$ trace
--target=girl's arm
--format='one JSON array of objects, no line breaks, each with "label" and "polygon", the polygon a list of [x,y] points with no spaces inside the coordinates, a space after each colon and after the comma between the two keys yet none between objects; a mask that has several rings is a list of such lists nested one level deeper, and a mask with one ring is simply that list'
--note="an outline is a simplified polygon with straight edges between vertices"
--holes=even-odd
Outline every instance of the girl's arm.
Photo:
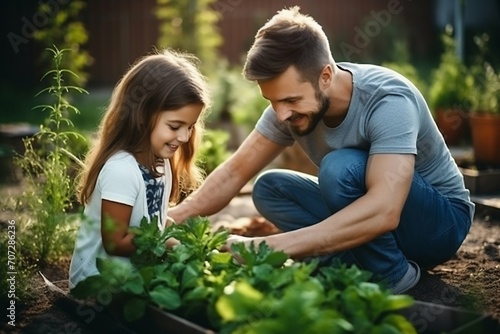
[{"label": "girl's arm", "polygon": [[102,200],[101,215],[101,235],[104,248],[109,255],[129,257],[135,252],[136,248],[132,241],[134,236],[134,235],[128,232],[130,219],[132,212],[132,206],[107,200]]}]

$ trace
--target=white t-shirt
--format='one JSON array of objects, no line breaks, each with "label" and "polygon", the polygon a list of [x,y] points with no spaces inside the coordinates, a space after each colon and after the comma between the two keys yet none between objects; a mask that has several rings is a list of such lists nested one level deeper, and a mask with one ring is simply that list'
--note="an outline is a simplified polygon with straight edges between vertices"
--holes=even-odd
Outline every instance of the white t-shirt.
[{"label": "white t-shirt", "polygon": [[[136,160],[130,153],[120,151],[110,157],[101,170],[97,179],[95,188],[84,210],[85,219],[81,224],[77,236],[69,274],[69,286],[71,290],[79,282],[90,276],[98,274],[96,266],[96,258],[115,258],[130,263],[129,257],[120,257],[107,254],[102,244],[101,231],[101,204],[103,199],[128,205],[133,207],[129,225],[138,227],[143,217],[149,218],[146,190],[143,177]],[[166,221],[168,204],[172,186],[172,175],[169,160],[165,160],[163,180],[165,187],[163,194],[161,221],[159,219],[159,227],[163,229]]]}]

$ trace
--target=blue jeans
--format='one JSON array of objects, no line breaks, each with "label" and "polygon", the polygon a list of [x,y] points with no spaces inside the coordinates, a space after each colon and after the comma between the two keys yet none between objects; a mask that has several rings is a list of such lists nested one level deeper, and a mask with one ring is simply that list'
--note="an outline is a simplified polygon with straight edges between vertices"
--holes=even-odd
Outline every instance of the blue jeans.
[{"label": "blue jeans", "polygon": [[[331,260],[335,257],[348,264],[355,264],[361,268],[372,272],[374,276],[385,281],[391,286],[399,282],[408,269],[408,260],[412,260],[425,268],[433,267],[450,259],[456,252],[467,235],[471,224],[469,210],[464,202],[443,196],[419,175],[415,172],[407,200],[403,209],[398,227],[361,246],[319,258]],[[320,165],[318,177],[294,171],[273,169],[262,173],[256,180],[253,191],[253,200],[257,209],[261,215],[273,223],[283,231],[295,230],[318,223],[350,204],[366,193],[365,172],[368,156],[367,152],[353,149],[344,149],[334,151],[325,156]]]}]

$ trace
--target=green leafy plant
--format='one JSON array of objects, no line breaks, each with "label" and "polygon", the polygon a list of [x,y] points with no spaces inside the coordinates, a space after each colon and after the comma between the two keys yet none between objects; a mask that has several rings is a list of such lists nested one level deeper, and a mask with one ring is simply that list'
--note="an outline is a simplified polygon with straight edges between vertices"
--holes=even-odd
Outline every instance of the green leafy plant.
[{"label": "green leafy plant", "polygon": [[233,120],[236,124],[243,125],[246,131],[250,132],[253,128],[262,114],[264,109],[269,106],[269,102],[263,98],[259,88],[256,83],[250,82],[243,78],[239,72],[238,75],[234,75],[228,78],[230,86],[234,88],[230,92],[230,104],[229,111]]},{"label": "green leafy plant", "polygon": [[51,85],[40,91],[37,95],[48,94],[53,100],[52,104],[39,105],[34,108],[50,112],[44,124],[40,125],[40,130],[32,137],[24,140],[25,150],[24,154],[15,157],[15,164],[23,170],[26,184],[26,190],[18,200],[18,212],[24,212],[22,222],[23,226],[20,241],[27,256],[43,266],[50,260],[69,253],[73,245],[74,231],[73,221],[76,216],[67,214],[74,202],[74,177],[68,174],[70,163],[82,163],[67,148],[70,137],[82,137],[76,132],[72,131],[73,125],[66,115],[71,112],[78,113],[78,109],[69,103],[66,96],[70,92],[86,93],[84,89],[74,86],[65,84],[65,77],[75,73],[61,67],[63,55],[67,50],[59,50],[56,46],[46,50],[52,54],[54,67],[45,74],[42,79],[50,76],[53,80]]},{"label": "green leafy plant", "polygon": [[212,0],[192,0],[188,1],[180,0],[157,0],[157,5],[154,13],[160,22],[158,45],[163,47],[167,46],[176,49],[185,50],[194,54],[202,60],[202,65],[205,70],[209,70],[216,63],[218,55],[216,50],[222,42],[222,38],[218,30],[217,25],[220,18],[218,12],[210,6],[216,1]]},{"label": "green leafy plant", "polygon": [[[160,232],[155,221],[148,223],[144,218],[139,227],[130,229],[135,235],[134,240],[137,250],[131,260],[133,265],[125,264],[121,261],[104,261],[99,259],[97,265],[100,274],[88,278],[77,285],[70,293],[79,298],[97,297],[103,291],[111,291],[114,295],[114,300],[126,300],[123,307],[123,315],[126,320],[132,321],[142,317],[147,303],[153,303],[162,308],[181,314],[187,318],[193,317],[199,320],[201,314],[206,318],[206,307],[208,302],[215,297],[215,291],[221,289],[224,282],[218,275],[223,275],[224,268],[235,265],[230,254],[213,252],[224,244],[227,239],[228,233],[224,230],[210,232],[210,222],[205,218],[189,219],[185,224],[179,225],[174,224]],[[181,244],[164,252],[167,248],[163,245],[168,238],[176,238]],[[128,307],[128,302],[136,305]]]},{"label": "green leafy plant", "polygon": [[371,275],[355,267],[338,264],[332,267],[321,268],[318,274],[272,289],[257,288],[245,277],[230,284],[216,302],[216,307],[223,320],[220,333],[238,333],[273,334],[297,332],[318,333],[417,333],[406,318],[393,312],[412,305],[413,301],[408,295],[393,295],[378,284],[368,281]]},{"label": "green leafy plant", "polygon": [[470,72],[474,80],[473,88],[470,93],[472,100],[472,109],[476,112],[496,114],[500,114],[500,72],[496,71],[492,64],[485,59],[488,51],[488,47],[489,35],[484,34],[474,37],[474,42],[477,46],[479,51],[475,58],[473,63],[470,67]]},{"label": "green leafy plant", "polygon": [[431,84],[429,90],[429,104],[432,110],[439,108],[451,109],[454,107],[465,109],[470,106],[470,94],[473,84],[473,78],[468,72],[465,65],[456,54],[455,48],[456,42],[453,36],[453,29],[449,24],[441,37],[442,43],[444,49],[440,59],[439,66],[432,72],[431,79]]},{"label": "green leafy plant", "polygon": [[[88,52],[81,47],[88,41],[88,33],[84,25],[79,19],[79,14],[86,7],[86,2],[81,0],[59,3],[56,11],[49,3],[39,2],[38,12],[48,18],[48,22],[41,28],[36,30],[33,37],[45,48],[49,48],[53,45],[58,45],[60,49],[70,49],[72,53],[72,58],[65,58],[61,60],[61,67],[69,70],[75,74],[67,78],[67,82],[84,87],[88,79],[88,73],[86,73],[86,69],[91,63],[93,59]],[[44,64],[52,61],[50,54],[42,53],[41,60]]]},{"label": "green leafy plant", "polygon": [[[148,254],[147,261],[132,261],[136,264],[128,264],[118,260],[106,261],[98,259],[97,264],[99,275],[92,276],[79,283],[71,292],[76,298],[98,298],[105,291],[111,292],[114,298],[105,300],[104,304],[119,305],[125,319],[131,321],[141,318],[150,304],[222,333],[288,333],[292,332],[323,333],[350,333],[395,332],[415,333],[414,329],[409,320],[393,312],[412,304],[410,296],[394,296],[378,284],[368,281],[370,274],[353,267],[341,266],[317,270],[317,260],[309,263],[291,261],[285,253],[272,250],[264,243],[247,247],[240,243],[232,246],[232,254],[217,251],[227,241],[228,233],[224,230],[211,231],[209,219],[197,216],[183,224],[173,224],[161,231],[153,221],[149,224],[144,220],[140,227],[132,229],[135,234],[137,253]],[[181,243],[170,249],[162,246],[170,238],[176,238]]]},{"label": "green leafy plant", "polygon": [[[31,278],[35,273],[36,268],[22,255],[23,253],[21,248],[11,243],[10,246],[14,248],[9,248],[9,240],[16,240],[9,238],[10,234],[8,234],[7,227],[11,224],[7,221],[4,227],[2,223],[1,232],[0,246],[2,250],[0,254],[0,262],[3,264],[0,268],[0,277],[3,277],[0,281],[0,289],[3,293],[0,297],[0,305],[10,306],[11,300],[15,302],[17,306],[15,307],[19,308],[19,303],[25,303],[32,295],[32,289]],[[14,231],[17,233],[12,236],[16,236],[19,231]],[[11,281],[12,276],[14,276],[14,280]],[[13,272],[17,273],[14,275],[11,273]]]},{"label": "green leafy plant", "polygon": [[215,114],[219,116],[224,113],[237,125],[241,126],[248,132],[252,129],[261,115],[263,110],[269,105],[269,102],[263,98],[259,89],[256,83],[250,82],[243,77],[242,72],[242,65],[230,65],[225,61],[221,61],[210,76],[210,80],[213,84],[214,98],[214,104],[211,111]]},{"label": "green leafy plant", "polygon": [[198,164],[204,170],[207,175],[211,173],[215,168],[223,162],[230,156],[230,152],[228,149],[229,133],[223,130],[219,129],[206,129],[204,135],[203,140],[199,149],[197,158]]}]

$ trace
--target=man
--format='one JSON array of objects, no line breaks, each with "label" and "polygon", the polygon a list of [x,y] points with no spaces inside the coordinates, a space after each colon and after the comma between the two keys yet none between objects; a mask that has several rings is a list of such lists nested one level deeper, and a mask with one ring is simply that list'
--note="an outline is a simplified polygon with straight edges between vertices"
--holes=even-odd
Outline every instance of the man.
[{"label": "man", "polygon": [[234,154],[214,171],[194,194],[169,212],[171,217],[179,222],[191,216],[213,214],[226,206],[239,190],[288,146],[297,141],[310,158],[319,168],[318,177],[287,170],[269,170],[258,176],[253,189],[253,199],[256,207],[262,215],[285,232],[260,238],[230,237],[227,247],[236,242],[265,242],[272,248],[286,252],[293,258],[318,257],[325,265],[334,258],[370,271],[386,282],[395,294],[404,293],[417,284],[420,277],[420,267],[429,268],[444,262],[454,255],[468,233],[474,213],[474,206],[464,185],[463,178],[434,122],[425,100],[413,84],[395,72],[377,66],[335,62],[332,57],[327,37],[313,18],[300,13],[298,6],[280,11],[259,30],[248,53],[243,73],[248,80],[257,82],[263,95],[270,103],[253,130]]}]

